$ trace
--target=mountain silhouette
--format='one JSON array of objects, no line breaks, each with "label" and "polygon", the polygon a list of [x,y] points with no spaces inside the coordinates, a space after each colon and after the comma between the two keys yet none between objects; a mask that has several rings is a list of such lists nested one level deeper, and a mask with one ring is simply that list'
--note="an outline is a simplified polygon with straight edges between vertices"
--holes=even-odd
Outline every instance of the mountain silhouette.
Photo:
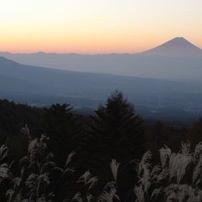
[{"label": "mountain silhouette", "polygon": [[202,74],[202,70],[201,66],[202,62],[202,50],[182,37],[177,37],[171,40],[170,40],[163,44],[142,53],[134,54],[99,54],[95,55],[75,54],[67,54],[45,53],[41,52],[30,54],[22,54],[0,53],[0,56],[2,56],[22,64],[45,67],[55,69],[66,70],[74,72],[81,72],[116,75],[123,76],[129,76],[145,78],[167,80],[172,81],[201,82]]},{"label": "mountain silhouette", "polygon": [[202,49],[199,48],[184,38],[182,37],[177,37],[164,43],[163,44],[149,50],[144,52],[146,54],[157,55],[162,56],[166,56],[183,57],[181,56],[190,57],[202,57]]},{"label": "mountain silhouette", "polygon": [[[170,112],[172,108],[177,106],[177,110],[184,113],[184,109],[188,110],[192,115],[192,107],[196,112],[197,117],[198,115],[198,111],[201,111],[201,102],[202,98],[201,89],[201,83],[197,83],[193,84],[186,80],[182,82],[178,81],[174,81],[162,80],[163,74],[172,76],[174,75],[178,77],[183,74],[183,77],[189,77],[193,71],[194,73],[194,79],[196,74],[200,79],[202,74],[200,71],[195,72],[191,67],[191,71],[187,71],[187,75],[183,73],[186,72],[186,68],[182,67],[181,69],[170,66],[170,65],[164,68],[159,67],[155,70],[155,66],[150,66],[144,69],[145,72],[149,72],[151,77],[151,70],[155,76],[157,75],[160,80],[149,78],[142,78],[122,76],[118,76],[107,74],[103,74],[75,72],[65,70],[61,70],[25,65],[20,64],[2,57],[0,57],[0,99],[8,99],[23,103],[27,103],[35,105],[48,105],[54,103],[71,103],[74,107],[79,108],[83,107],[94,109],[112,92],[116,89],[122,90],[129,100],[136,104],[137,108],[143,115],[155,117],[157,119],[162,118],[161,115]],[[145,62],[145,56],[141,60]],[[113,56],[118,59],[117,55]],[[153,113],[155,110],[155,116]]]}]

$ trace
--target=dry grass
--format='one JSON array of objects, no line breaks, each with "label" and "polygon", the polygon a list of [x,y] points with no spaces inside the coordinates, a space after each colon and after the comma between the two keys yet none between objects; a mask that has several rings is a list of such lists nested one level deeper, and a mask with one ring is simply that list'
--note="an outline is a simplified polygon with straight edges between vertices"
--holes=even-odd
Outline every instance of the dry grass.
[{"label": "dry grass", "polygon": [[[54,201],[57,196],[58,190],[65,190],[64,196],[62,201],[82,202],[83,201],[92,202],[96,201],[101,202],[113,202],[121,201],[119,194],[119,179],[124,167],[113,158],[108,168],[112,175],[112,179],[108,182],[99,190],[99,194],[95,196],[94,191],[99,183],[99,179],[92,174],[90,170],[85,171],[80,177],[75,175],[75,169],[70,166],[76,153],[72,152],[67,156],[66,167],[62,169],[55,163],[53,154],[47,151],[47,143],[48,137],[42,134],[41,138],[30,140],[27,154],[18,161],[10,161],[8,157],[8,148],[4,144],[0,148],[0,193],[5,199],[4,201],[12,202],[31,201],[46,201],[50,202]],[[154,166],[152,162],[152,153],[149,151],[143,155],[141,161],[137,162],[134,167],[134,172],[137,176],[137,180],[131,189],[132,190],[130,194],[133,199],[128,201],[143,202],[169,202],[173,201],[182,202],[198,202],[202,201],[202,142],[195,146],[195,151],[191,153],[189,143],[182,143],[181,150],[177,153],[172,152],[171,149],[166,146],[160,149],[160,163]],[[21,132],[29,134],[29,130],[25,127]],[[76,187],[73,191],[71,189],[72,185]],[[4,193],[1,192],[2,188],[4,188]]]},{"label": "dry grass", "polygon": [[150,158],[150,154],[148,152],[144,155],[142,160],[138,166],[139,170],[138,171],[139,180],[134,189],[134,194],[135,192],[137,202],[154,201],[167,201],[165,202],[174,201],[193,201],[202,201],[202,189],[201,191],[202,185],[202,144],[200,143],[197,145],[194,153],[190,153],[190,147],[189,143],[182,143],[181,150],[177,153],[172,153],[170,149],[166,146],[160,149],[160,154],[161,164],[153,166],[146,159]]}]

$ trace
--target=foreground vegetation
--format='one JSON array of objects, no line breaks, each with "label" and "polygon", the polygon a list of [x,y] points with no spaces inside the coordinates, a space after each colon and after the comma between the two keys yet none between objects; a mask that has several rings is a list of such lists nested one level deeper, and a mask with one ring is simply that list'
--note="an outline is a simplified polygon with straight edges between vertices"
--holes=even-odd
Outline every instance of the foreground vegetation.
[{"label": "foreground vegetation", "polygon": [[153,125],[145,125],[143,119],[136,114],[134,107],[123,97],[122,93],[115,91],[108,99],[105,105],[99,106],[94,115],[84,116],[73,114],[70,105],[53,105],[49,108],[36,108],[24,105],[17,105],[13,102],[5,100],[0,101],[0,140],[1,144],[0,151],[0,201],[50,201],[73,201],[97,201],[101,202],[124,201],[128,202],[135,201],[139,202],[156,201],[202,201],[202,142],[202,119],[191,127],[177,129],[168,127],[159,121]]}]

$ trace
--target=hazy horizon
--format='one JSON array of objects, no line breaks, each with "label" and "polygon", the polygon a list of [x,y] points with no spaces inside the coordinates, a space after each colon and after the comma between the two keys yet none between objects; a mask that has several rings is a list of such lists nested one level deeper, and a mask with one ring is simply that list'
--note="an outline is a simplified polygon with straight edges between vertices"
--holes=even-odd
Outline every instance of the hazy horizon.
[{"label": "hazy horizon", "polygon": [[201,81],[202,69],[201,70],[202,56],[202,50],[190,42],[183,38],[179,37],[163,43],[158,46],[153,48],[148,51],[138,54],[109,54],[93,55],[71,54],[20,54],[0,53],[0,56],[2,56],[15,61],[21,64],[57,69],[80,72],[87,72],[107,74],[125,76],[129,76],[145,78],[186,81],[199,82]]},{"label": "hazy horizon", "polygon": [[201,10],[202,2],[198,0],[191,2],[187,0],[171,1],[162,1],[158,0],[150,1],[144,0],[140,1],[128,0],[123,1],[119,0],[84,0],[72,1],[62,0],[58,1],[54,0],[37,0],[33,1],[29,0],[8,0],[1,2],[0,15],[1,36],[0,41],[1,47],[1,51],[5,52],[22,53],[46,52],[51,53],[77,53],[86,54],[119,53],[136,53],[144,51],[175,37],[182,36],[198,46],[202,48]]},{"label": "hazy horizon", "polygon": [[188,42],[194,46],[198,48],[202,51],[202,48],[197,45],[198,44],[193,44],[191,40],[190,42],[189,39],[187,39],[182,36],[177,36],[171,39],[169,39],[165,41],[160,44],[157,44],[152,47],[150,47],[147,49],[143,50],[139,52],[110,52],[92,53],[73,52],[47,52],[39,50],[34,52],[12,52],[0,50],[0,53],[4,53],[17,54],[41,54],[39,53],[44,54],[42,53],[47,54],[73,54],[90,55],[103,55],[107,54],[105,55],[116,54],[138,54],[146,52],[160,47],[167,43],[169,43],[169,42],[174,40],[177,39],[181,38]]}]

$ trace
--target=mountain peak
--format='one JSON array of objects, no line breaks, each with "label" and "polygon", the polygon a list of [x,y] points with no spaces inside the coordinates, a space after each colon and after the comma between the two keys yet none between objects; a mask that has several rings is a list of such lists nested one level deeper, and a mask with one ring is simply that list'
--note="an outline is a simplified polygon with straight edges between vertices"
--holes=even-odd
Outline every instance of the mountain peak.
[{"label": "mountain peak", "polygon": [[168,41],[161,45],[160,46],[170,45],[171,47],[171,45],[174,46],[172,45],[177,46],[181,46],[185,47],[186,46],[190,48],[195,48],[199,49],[199,48],[187,40],[183,37],[176,37]]},{"label": "mountain peak", "polygon": [[170,40],[171,41],[188,41],[183,37],[176,37]]},{"label": "mountain peak", "polygon": [[187,41],[184,37],[176,37],[171,40],[176,40]]},{"label": "mountain peak", "polygon": [[195,57],[202,56],[202,50],[187,40],[183,37],[176,37],[154,48],[144,52],[146,54],[158,55],[163,56],[173,56],[178,57],[178,56],[182,57],[197,56]]}]

